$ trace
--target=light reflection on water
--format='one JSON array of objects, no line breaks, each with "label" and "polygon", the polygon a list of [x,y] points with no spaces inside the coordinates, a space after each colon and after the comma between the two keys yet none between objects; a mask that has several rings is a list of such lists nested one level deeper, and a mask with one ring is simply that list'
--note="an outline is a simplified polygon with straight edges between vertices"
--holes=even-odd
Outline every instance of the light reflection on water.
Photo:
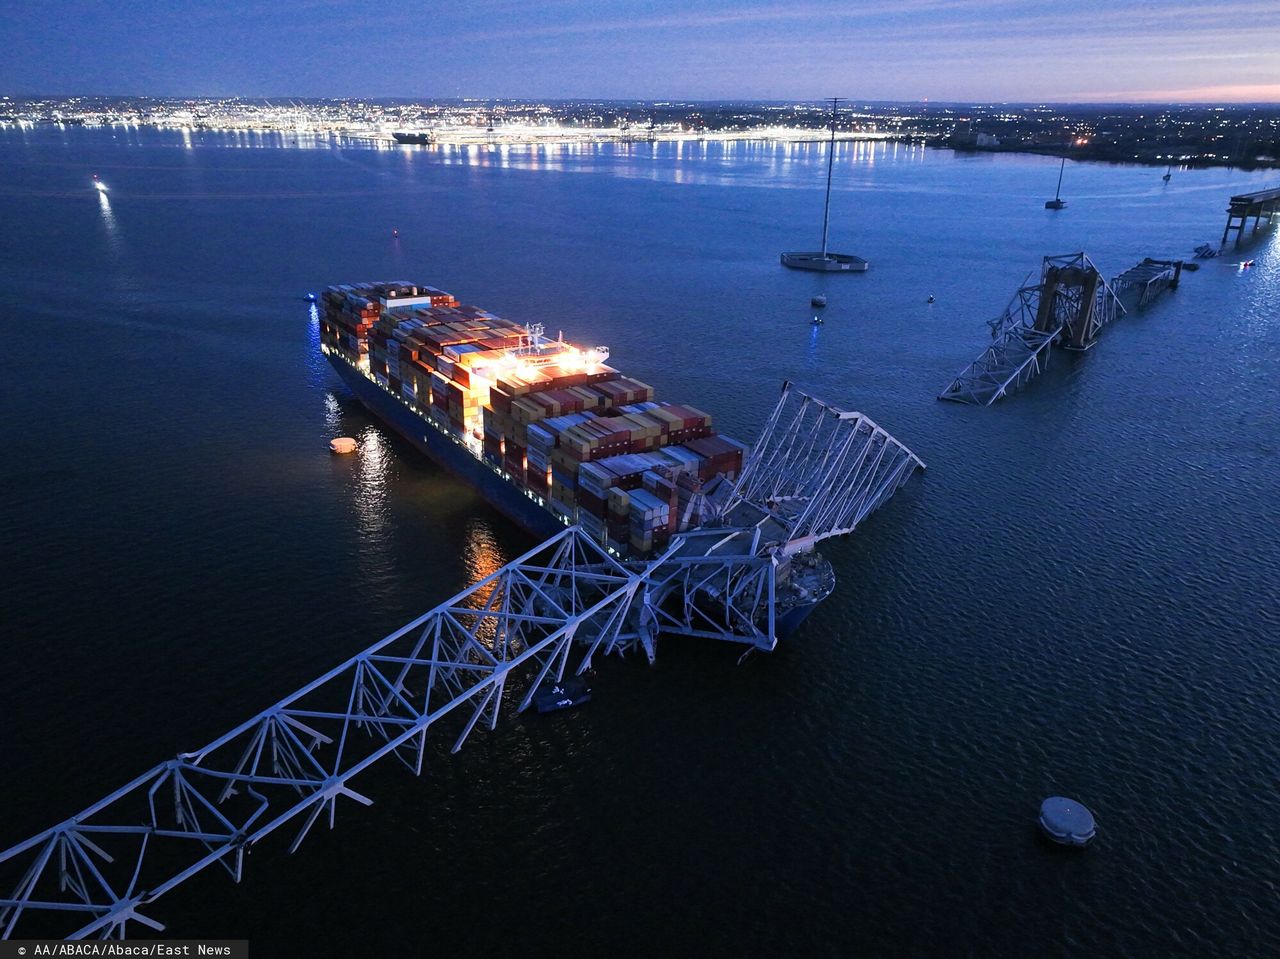
[{"label": "light reflection on water", "polygon": [[[486,521],[476,518],[467,523],[461,556],[467,577],[466,585],[471,586],[496,573],[509,559],[498,544],[492,526]],[[466,624],[477,640],[487,647],[492,648],[497,640],[497,622],[492,617]],[[494,595],[495,591],[503,588],[499,580],[468,598],[468,605],[477,608],[487,608],[500,603],[503,597]]]},{"label": "light reflection on water", "polygon": [[110,244],[115,249],[118,239],[118,224],[106,191],[99,191],[98,195],[100,211]]},{"label": "light reflection on water", "polygon": [[468,586],[476,583],[493,574],[507,562],[507,558],[497,541],[490,523],[477,519],[468,524],[462,555],[468,578]]},{"label": "light reflection on water", "polygon": [[359,432],[357,487],[354,497],[354,505],[361,533],[361,541],[379,553],[379,547],[391,533],[388,486],[391,452],[386,438],[379,428],[371,424]]}]

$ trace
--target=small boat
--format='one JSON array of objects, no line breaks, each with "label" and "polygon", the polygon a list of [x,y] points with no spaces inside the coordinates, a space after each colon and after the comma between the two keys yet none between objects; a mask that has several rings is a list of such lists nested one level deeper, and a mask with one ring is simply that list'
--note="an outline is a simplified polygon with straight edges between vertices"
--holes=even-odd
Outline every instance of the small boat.
[{"label": "small boat", "polygon": [[814,251],[816,252],[783,252],[780,257],[782,265],[790,268],[818,272],[865,272],[869,267],[869,261],[855,255]]},{"label": "small boat", "polygon": [[821,316],[815,315],[810,322],[810,325],[816,326],[825,324]]},{"label": "small boat", "polygon": [[1065,200],[1061,199],[1060,190],[1063,174],[1065,167],[1065,157],[1063,157],[1061,162],[1057,188],[1055,192],[1055,198],[1049,201],[1046,201],[1044,205],[1045,209],[1056,210],[1064,209],[1067,205]]},{"label": "small boat", "polygon": [[1172,167],[1171,163],[1170,163],[1166,172],[1162,177],[1162,180],[1167,183],[1171,180],[1171,173]]},{"label": "small boat", "polygon": [[591,690],[585,681],[577,677],[570,677],[543,687],[533,694],[532,702],[537,712],[543,714],[580,706],[591,700]]},{"label": "small boat", "polygon": [[817,294],[811,297],[811,306],[818,308],[825,307],[827,304],[827,299],[825,295],[821,294]]},{"label": "small boat", "polygon": [[828,251],[829,213],[832,175],[835,147],[835,133],[838,103],[843,98],[832,98],[831,132],[828,148],[828,164],[821,251],[811,252],[785,252],[780,255],[780,263],[787,268],[817,272],[866,272],[870,263],[863,258],[849,254],[832,253]]},{"label": "small boat", "polygon": [[348,454],[356,451],[358,444],[354,438],[350,437],[339,437],[332,440],[329,445],[332,453],[337,454]]}]

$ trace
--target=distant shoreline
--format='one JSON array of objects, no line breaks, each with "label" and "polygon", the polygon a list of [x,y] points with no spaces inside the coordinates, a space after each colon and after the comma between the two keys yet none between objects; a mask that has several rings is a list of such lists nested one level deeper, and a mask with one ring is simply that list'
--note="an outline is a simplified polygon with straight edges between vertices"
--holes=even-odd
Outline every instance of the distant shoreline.
[{"label": "distant shoreline", "polygon": [[1170,160],[1164,157],[1120,156],[1116,150],[1085,147],[1037,147],[1021,145],[1012,147],[990,147],[962,146],[949,144],[929,144],[933,149],[949,149],[958,154],[1024,154],[1066,159],[1075,162],[1088,162],[1156,167],[1166,167],[1171,164],[1176,169],[1232,168],[1250,171],[1272,169],[1280,169],[1280,158],[1244,160],[1238,159],[1213,159],[1201,157]]},{"label": "distant shoreline", "polygon": [[[401,144],[388,132],[341,128],[306,130],[271,124],[248,126],[183,125],[172,122],[91,123],[80,119],[31,121],[0,117],[0,129],[15,127],[79,127],[85,129],[105,130],[118,127],[220,134],[251,134],[322,139],[335,138],[371,141],[393,148],[431,149],[441,147],[517,147],[572,144],[717,143],[753,142],[810,144],[828,142],[831,132],[822,129],[765,127],[737,130],[676,131],[672,130],[636,131],[613,128],[499,128],[492,132],[476,128],[458,127],[428,130],[436,139],[427,144]],[[949,150],[958,155],[985,154],[1020,154],[1108,164],[1187,169],[1227,168],[1248,171],[1280,169],[1280,158],[1260,157],[1249,159],[1194,156],[1171,160],[1166,156],[1122,155],[1122,148],[1111,144],[1059,146],[1043,145],[983,145],[956,143],[953,137],[910,131],[837,131],[836,143],[890,142],[922,145],[934,150]]]}]

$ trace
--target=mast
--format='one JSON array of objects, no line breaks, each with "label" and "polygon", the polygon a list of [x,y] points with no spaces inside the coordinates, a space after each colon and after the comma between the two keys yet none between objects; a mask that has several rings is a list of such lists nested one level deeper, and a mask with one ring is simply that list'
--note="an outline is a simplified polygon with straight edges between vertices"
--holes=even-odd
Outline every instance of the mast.
[{"label": "mast", "polygon": [[830,195],[834,154],[835,132],[837,104],[842,98],[829,98],[832,102],[831,131],[828,154],[828,164],[825,201],[824,206],[824,219],[822,237],[822,257],[825,261],[827,255]]},{"label": "mast", "polygon": [[1056,190],[1055,193],[1055,200],[1060,199],[1060,190],[1064,168],[1065,168],[1065,157],[1063,157],[1060,167],[1060,172]]}]

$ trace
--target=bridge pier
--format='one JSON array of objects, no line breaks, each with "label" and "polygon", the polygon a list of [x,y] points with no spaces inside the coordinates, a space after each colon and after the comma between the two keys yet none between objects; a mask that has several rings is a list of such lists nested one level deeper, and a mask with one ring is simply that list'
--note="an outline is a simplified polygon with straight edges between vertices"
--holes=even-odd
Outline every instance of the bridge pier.
[{"label": "bridge pier", "polygon": [[1220,245],[1220,249],[1224,247],[1230,234],[1235,230],[1237,247],[1243,240],[1248,221],[1252,216],[1254,223],[1251,235],[1256,235],[1259,231],[1262,218],[1266,218],[1269,228],[1276,213],[1280,211],[1280,187],[1247,194],[1236,195],[1229,198],[1228,217]]},{"label": "bridge pier", "polygon": [[1113,290],[1085,254],[1081,253],[1043,258],[1039,283],[1019,288],[1002,315],[991,323],[994,343],[944,390],[939,399],[987,406],[1026,384],[1046,367],[1054,344],[1069,350],[1084,351],[1093,346],[1101,329],[1126,311]]}]

